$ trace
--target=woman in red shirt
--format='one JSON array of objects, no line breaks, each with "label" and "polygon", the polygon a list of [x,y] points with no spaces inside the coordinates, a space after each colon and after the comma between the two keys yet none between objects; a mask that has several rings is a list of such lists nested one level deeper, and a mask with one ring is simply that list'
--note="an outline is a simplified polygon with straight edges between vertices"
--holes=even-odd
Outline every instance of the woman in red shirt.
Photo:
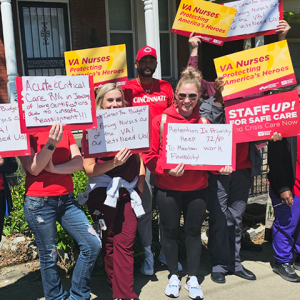
[{"label": "woman in red shirt", "polygon": [[[31,155],[22,157],[20,159],[26,171],[24,210],[25,217],[34,235],[39,251],[40,264],[44,293],[46,300],[63,299],[75,300],[84,299],[90,299],[90,276],[96,259],[101,247],[101,241],[82,210],[80,208],[73,194],[73,183],[71,174],[82,169],[82,158],[71,131],[64,131],[61,124],[55,122],[48,133],[37,133],[30,136]],[[76,240],[81,250],[72,277],[72,284],[69,298],[67,292],[63,290],[57,267],[56,220]]]},{"label": "woman in red shirt", "polygon": [[[101,252],[105,267],[109,287],[112,288],[114,298],[121,300],[126,299],[138,299],[133,290],[134,276],[133,278],[134,266],[134,257],[133,246],[137,228],[138,218],[144,214],[140,197],[143,190],[145,175],[145,169],[139,153],[134,155],[127,148],[123,148],[114,157],[92,158],[84,158],[84,168],[87,174],[90,178],[86,192],[83,197],[79,197],[80,201],[88,198],[87,204],[90,213],[95,220],[101,214],[107,226],[107,230],[103,231],[103,247]],[[125,106],[125,102],[123,92],[121,88],[112,83],[110,83],[101,87],[97,94],[96,101],[97,109],[107,109],[120,108]]]},{"label": "woman in red shirt", "polygon": [[202,244],[201,241],[201,227],[205,215],[208,196],[208,175],[206,171],[194,170],[185,170],[183,162],[175,168],[170,170],[163,169],[162,162],[162,153],[163,137],[161,133],[161,122],[165,117],[165,123],[183,123],[192,124],[196,123],[203,124],[210,123],[204,118],[200,118],[198,102],[201,92],[200,74],[193,67],[188,67],[182,74],[181,78],[177,85],[175,94],[176,104],[166,109],[163,114],[154,118],[152,125],[152,151],[143,154],[143,159],[146,165],[154,175],[155,181],[155,186],[154,193],[156,198],[156,202],[160,213],[160,219],[162,226],[162,245],[170,275],[170,279],[165,291],[165,294],[171,298],[178,297],[181,283],[178,277],[178,251],[177,238],[180,228],[181,211],[183,211],[184,220],[185,222],[184,226],[186,238],[188,277],[185,287],[189,292],[190,299],[202,299],[203,295],[196,276],[199,268]]}]

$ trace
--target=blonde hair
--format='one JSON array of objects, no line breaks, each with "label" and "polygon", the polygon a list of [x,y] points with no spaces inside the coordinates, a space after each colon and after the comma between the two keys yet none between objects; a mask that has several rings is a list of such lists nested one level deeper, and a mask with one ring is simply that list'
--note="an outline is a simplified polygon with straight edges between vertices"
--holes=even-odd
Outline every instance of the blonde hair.
[{"label": "blonde hair", "polygon": [[98,110],[103,109],[102,106],[105,94],[113,90],[117,89],[121,93],[122,97],[123,107],[127,106],[126,105],[126,102],[124,98],[124,94],[123,91],[120,86],[117,85],[113,83],[109,83],[105,84],[98,90],[97,95],[95,100],[96,102],[96,109]]},{"label": "blonde hair", "polygon": [[202,78],[201,74],[192,67],[189,66],[181,72],[181,77],[177,84],[176,89],[176,91],[178,91],[182,85],[190,83],[191,84],[195,85],[199,93],[201,90],[201,78]]}]

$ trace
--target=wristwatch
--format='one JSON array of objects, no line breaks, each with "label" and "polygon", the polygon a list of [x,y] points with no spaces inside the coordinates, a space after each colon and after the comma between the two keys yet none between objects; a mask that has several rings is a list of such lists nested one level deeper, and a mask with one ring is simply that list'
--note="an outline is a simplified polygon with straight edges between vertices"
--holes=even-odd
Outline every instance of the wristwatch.
[{"label": "wristwatch", "polygon": [[47,142],[45,146],[47,147],[47,149],[52,151],[55,150],[56,146],[51,144]]}]

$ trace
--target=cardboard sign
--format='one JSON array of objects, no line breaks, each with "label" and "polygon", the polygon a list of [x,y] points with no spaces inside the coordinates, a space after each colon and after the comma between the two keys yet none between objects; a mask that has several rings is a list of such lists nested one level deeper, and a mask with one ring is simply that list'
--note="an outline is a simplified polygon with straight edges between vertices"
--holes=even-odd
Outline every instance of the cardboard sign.
[{"label": "cardboard sign", "polygon": [[111,46],[72,51],[65,52],[65,61],[66,71],[67,75],[92,75],[94,78],[94,82],[95,86],[101,86],[106,83],[113,82],[120,86],[125,84],[127,80],[127,72],[126,49],[126,44]]},{"label": "cardboard sign", "polygon": [[4,157],[23,156],[31,154],[30,150],[29,139],[26,134],[21,134],[18,107],[17,103],[10,103],[6,104],[0,104],[0,156]]},{"label": "cardboard sign", "polygon": [[203,41],[221,46],[223,45],[226,36],[228,32],[236,12],[235,8],[228,7],[206,1],[198,0],[182,0],[179,6],[172,28],[172,32],[186,36],[190,36],[191,32],[195,31],[197,35],[201,34]]},{"label": "cardboard sign", "polygon": [[255,48],[239,52],[218,58],[214,59],[217,76],[223,76],[225,83],[224,89],[222,93],[224,101],[266,91],[277,88],[288,86],[296,83],[293,67],[286,39],[282,41]]},{"label": "cardboard sign", "polygon": [[275,34],[275,29],[279,22],[279,20],[283,20],[283,5],[282,0],[269,0],[265,1],[255,0],[242,0],[238,1],[228,2],[224,5],[237,9],[235,16],[229,31],[226,38],[226,41],[230,41],[235,40],[249,38],[260,35],[260,36],[265,35]]},{"label": "cardboard sign", "polygon": [[16,78],[20,118],[21,128],[21,132],[26,133],[31,133],[44,131],[48,131],[54,122],[59,122],[65,126],[65,129],[72,130],[76,130],[92,128],[96,128],[97,123],[95,106],[94,89],[92,77],[88,76],[53,76],[45,77],[35,76],[33,77],[25,76]]},{"label": "cardboard sign", "polygon": [[117,108],[119,109],[99,110],[97,112],[97,117],[98,125],[96,129],[87,130],[84,134],[83,145],[83,152],[85,157],[98,157],[111,155],[115,154],[124,147],[133,150],[138,150],[131,152],[136,153],[149,150],[149,138],[150,140],[149,131],[149,106],[139,106],[140,107]]},{"label": "cardboard sign", "polygon": [[235,124],[236,136],[236,143],[270,139],[274,132],[281,133],[283,137],[296,136],[300,126],[299,116],[300,118],[300,108],[299,104],[298,91],[291,91],[288,92],[266,96],[241,102],[236,100],[226,101],[225,106],[226,121],[230,124]]},{"label": "cardboard sign", "polygon": [[231,165],[235,169],[236,154],[235,151],[236,147],[235,145],[233,129],[232,125],[226,124],[189,124],[165,123],[163,133],[163,163],[164,169],[170,169],[174,168],[180,163],[185,163],[185,170],[213,170],[217,171],[227,165]]}]

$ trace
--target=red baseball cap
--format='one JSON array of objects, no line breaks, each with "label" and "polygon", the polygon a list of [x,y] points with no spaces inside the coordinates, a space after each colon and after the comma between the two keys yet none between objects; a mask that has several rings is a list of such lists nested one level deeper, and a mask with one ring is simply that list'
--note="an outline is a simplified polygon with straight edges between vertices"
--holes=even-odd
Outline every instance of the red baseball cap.
[{"label": "red baseball cap", "polygon": [[148,55],[153,56],[156,60],[157,58],[156,50],[153,48],[149,46],[146,46],[142,48],[138,51],[136,58],[136,61],[139,61],[144,57]]}]

